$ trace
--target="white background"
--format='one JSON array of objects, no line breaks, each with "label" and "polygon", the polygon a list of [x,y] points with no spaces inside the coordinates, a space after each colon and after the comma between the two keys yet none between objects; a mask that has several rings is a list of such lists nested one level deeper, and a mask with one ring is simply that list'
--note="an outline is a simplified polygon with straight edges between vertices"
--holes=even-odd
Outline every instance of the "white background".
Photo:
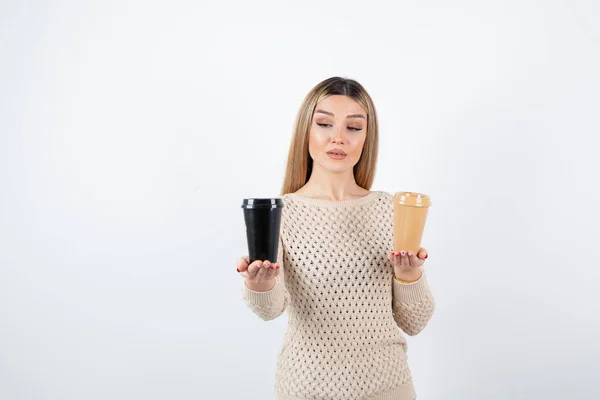
[{"label": "white background", "polygon": [[277,354],[288,317],[262,322],[240,299],[242,280],[235,271],[235,258],[247,253],[241,202],[244,197],[279,196],[294,117],[304,95],[321,80],[336,75],[358,79],[373,97],[380,117],[380,156],[373,190],[411,190],[429,193],[433,202],[423,243],[429,251],[428,276],[438,307],[426,330],[409,340],[409,359],[419,399],[599,399],[600,274],[598,190],[600,120],[600,4],[592,0],[269,2],[39,1],[1,1],[0,8],[0,398],[4,400],[191,399],[272,399]]}]

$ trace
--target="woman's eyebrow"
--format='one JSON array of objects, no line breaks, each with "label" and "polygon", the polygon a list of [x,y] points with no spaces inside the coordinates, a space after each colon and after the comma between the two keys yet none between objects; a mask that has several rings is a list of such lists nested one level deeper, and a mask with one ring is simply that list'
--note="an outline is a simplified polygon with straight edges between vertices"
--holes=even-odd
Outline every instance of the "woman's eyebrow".
[{"label": "woman's eyebrow", "polygon": [[[334,113],[326,111],[321,109],[317,109],[316,111],[315,109],[315,113],[320,113],[332,116],[333,118],[334,114]],[[365,116],[362,114],[351,114],[346,117],[347,119],[352,118],[361,118],[365,119]]]}]

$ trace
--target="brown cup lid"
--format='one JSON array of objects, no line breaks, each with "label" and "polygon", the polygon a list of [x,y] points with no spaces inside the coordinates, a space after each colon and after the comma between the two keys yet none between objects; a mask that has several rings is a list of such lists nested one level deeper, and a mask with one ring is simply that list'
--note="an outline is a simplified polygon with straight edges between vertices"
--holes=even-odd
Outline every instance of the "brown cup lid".
[{"label": "brown cup lid", "polygon": [[397,192],[394,196],[395,201],[402,205],[417,207],[427,207],[431,206],[431,200],[429,196],[425,194],[421,193],[411,192]]}]

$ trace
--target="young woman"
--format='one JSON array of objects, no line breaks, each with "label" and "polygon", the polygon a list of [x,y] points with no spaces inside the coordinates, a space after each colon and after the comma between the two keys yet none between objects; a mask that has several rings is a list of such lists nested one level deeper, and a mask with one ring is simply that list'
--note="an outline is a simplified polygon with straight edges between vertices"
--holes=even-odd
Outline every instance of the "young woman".
[{"label": "young woman", "polygon": [[297,115],[282,191],[283,207],[277,260],[256,261],[250,264],[247,256],[237,260],[237,271],[245,279],[241,295],[250,308],[263,320],[272,320],[288,310],[288,325],[278,357],[275,390],[277,400],[337,399],[414,400],[416,396],[406,355],[407,345],[403,334],[416,335],[426,326],[434,310],[434,303],[422,267],[428,255],[423,247],[416,255],[405,251],[393,252],[393,194],[382,191],[370,191],[376,168],[378,144],[378,127],[376,111],[372,100],[362,85],[351,79],[332,77],[316,85],[305,98]]}]

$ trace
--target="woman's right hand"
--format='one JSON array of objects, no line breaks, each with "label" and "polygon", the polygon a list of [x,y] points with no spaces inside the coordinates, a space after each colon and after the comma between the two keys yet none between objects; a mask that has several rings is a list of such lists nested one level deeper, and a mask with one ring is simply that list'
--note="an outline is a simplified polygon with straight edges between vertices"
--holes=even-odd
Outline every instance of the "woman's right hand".
[{"label": "woman's right hand", "polygon": [[280,267],[277,263],[272,263],[268,260],[265,261],[257,260],[249,264],[249,256],[242,256],[237,261],[237,270],[240,275],[245,278],[245,283],[248,288],[255,291],[267,291],[273,288],[275,284],[275,278],[280,274]]}]

